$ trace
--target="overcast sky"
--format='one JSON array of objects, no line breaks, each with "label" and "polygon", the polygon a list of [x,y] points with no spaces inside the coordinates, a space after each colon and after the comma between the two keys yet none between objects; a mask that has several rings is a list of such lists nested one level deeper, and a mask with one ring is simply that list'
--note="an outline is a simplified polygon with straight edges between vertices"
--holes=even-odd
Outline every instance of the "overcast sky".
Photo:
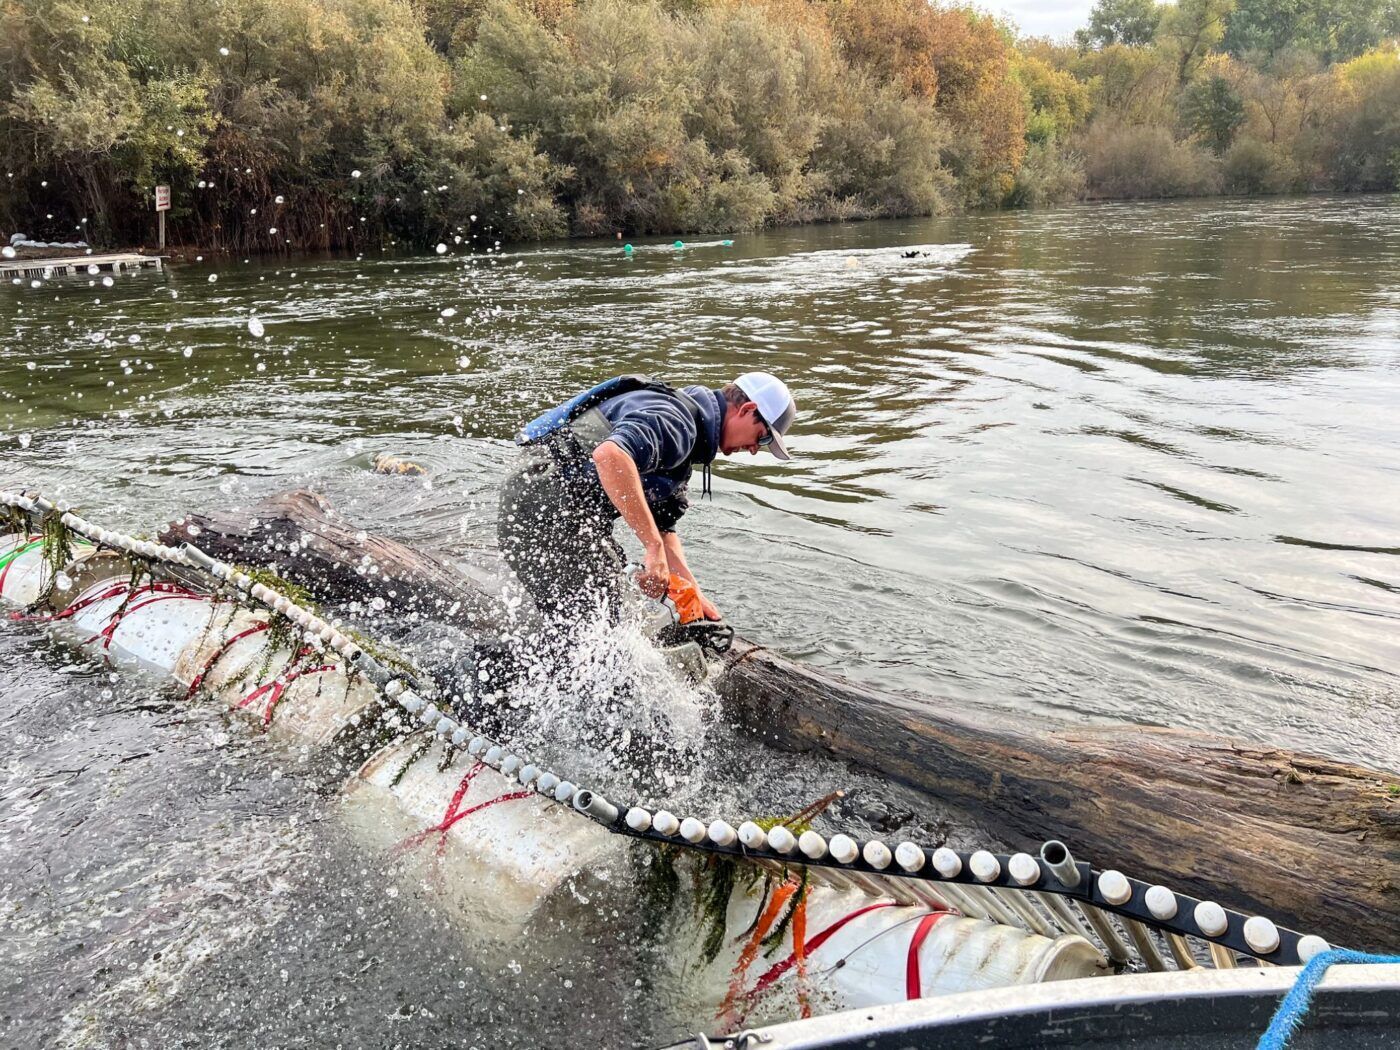
[{"label": "overcast sky", "polygon": [[1065,37],[1086,24],[1089,13],[1093,6],[1093,0],[983,0],[979,5],[990,11],[1007,15],[1018,25],[1023,35],[1036,36]]}]

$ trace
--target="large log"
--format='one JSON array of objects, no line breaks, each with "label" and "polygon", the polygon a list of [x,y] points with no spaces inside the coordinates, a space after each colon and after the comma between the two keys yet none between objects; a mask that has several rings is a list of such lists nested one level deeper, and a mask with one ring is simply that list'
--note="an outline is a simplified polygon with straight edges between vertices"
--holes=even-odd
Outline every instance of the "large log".
[{"label": "large log", "polygon": [[[933,795],[1014,843],[1030,847],[1049,837],[1063,838],[1079,858],[1248,911],[1255,911],[1351,947],[1395,950],[1400,934],[1400,774],[1386,774],[1312,755],[1256,746],[1206,734],[1139,727],[1081,728],[1002,721],[948,710],[946,702],[871,690],[837,676],[805,667],[752,643],[737,641],[717,685],[722,699],[751,730],[783,749],[826,752]],[[197,526],[196,543],[224,558],[271,566],[331,602],[362,602],[384,596],[424,614],[488,630],[500,613],[499,578],[364,532],[338,518],[320,498],[293,492],[246,510],[192,516],[166,530],[166,542],[189,537],[189,524]]]}]

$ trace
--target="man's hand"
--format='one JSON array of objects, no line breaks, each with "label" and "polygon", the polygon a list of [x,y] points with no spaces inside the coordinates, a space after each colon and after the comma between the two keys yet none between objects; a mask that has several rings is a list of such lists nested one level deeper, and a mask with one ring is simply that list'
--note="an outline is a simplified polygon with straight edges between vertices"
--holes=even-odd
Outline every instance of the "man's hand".
[{"label": "man's hand", "polygon": [[646,549],[644,569],[636,576],[639,587],[647,597],[659,599],[665,597],[669,588],[670,568],[665,549],[660,543]]},{"label": "man's hand", "polygon": [[707,598],[701,594],[701,603],[703,614],[707,620],[718,621],[723,619],[722,615],[716,606]]}]

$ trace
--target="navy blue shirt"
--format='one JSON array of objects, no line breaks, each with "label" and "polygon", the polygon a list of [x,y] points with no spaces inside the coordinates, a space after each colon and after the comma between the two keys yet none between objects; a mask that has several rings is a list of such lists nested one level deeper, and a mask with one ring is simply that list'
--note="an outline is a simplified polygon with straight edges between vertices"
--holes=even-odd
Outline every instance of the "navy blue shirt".
[{"label": "navy blue shirt", "polygon": [[649,504],[653,506],[684,489],[690,474],[689,463],[710,463],[718,452],[720,426],[723,416],[723,398],[718,392],[702,386],[681,388],[693,398],[700,409],[704,432],[698,431],[695,418],[688,405],[676,398],[659,392],[643,390],[622,394],[601,403],[598,408],[613,427],[608,439],[629,454],[641,475],[643,491]]}]

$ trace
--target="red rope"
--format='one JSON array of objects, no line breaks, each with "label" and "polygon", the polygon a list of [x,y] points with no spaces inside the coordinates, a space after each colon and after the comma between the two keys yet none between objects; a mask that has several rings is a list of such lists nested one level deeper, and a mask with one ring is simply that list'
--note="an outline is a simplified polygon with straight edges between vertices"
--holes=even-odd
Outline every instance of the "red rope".
[{"label": "red rope", "polygon": [[[116,631],[124,619],[131,613],[162,601],[175,600],[205,600],[205,596],[201,595],[175,584],[157,582],[132,591],[132,601],[124,607],[114,611],[104,628],[97,634],[85,641],[84,645],[94,642],[99,638],[103,639],[103,650],[108,652]],[[144,593],[153,596],[144,601],[135,601],[136,597]]]},{"label": "red rope", "polygon": [[209,659],[192,681],[185,699],[192,699],[209,673],[213,670],[214,666],[240,641],[252,635],[268,629],[268,623],[260,621],[248,628],[225,640],[215,653]]},{"label": "red rope", "polygon": [[324,664],[316,667],[294,670],[283,679],[275,680],[271,696],[263,712],[262,721],[264,726],[270,724],[274,709],[284,694],[287,687],[300,677],[336,669],[338,664]]},{"label": "red rope", "polygon": [[101,593],[78,599],[57,614],[27,615],[21,612],[10,613],[10,620],[26,622],[46,622],[67,619],[93,604],[115,597],[125,592],[128,588],[127,583],[121,583]]},{"label": "red rope", "polygon": [[922,981],[919,960],[919,952],[925,939],[932,928],[938,921],[950,913],[946,910],[939,910],[923,916],[915,930],[909,946],[906,965],[906,996],[910,1001],[922,997]]},{"label": "red rope", "polygon": [[405,852],[416,847],[435,833],[444,833],[455,815],[474,778],[484,768],[484,764],[478,761],[464,775],[448,805],[444,818],[440,823],[406,838],[393,849],[395,853]]},{"label": "red rope", "polygon": [[[838,919],[803,944],[802,949],[803,960],[823,945],[828,939],[853,920],[874,910],[895,906],[894,902],[879,902],[862,907]],[[763,974],[747,996],[751,999],[763,993],[799,961],[798,953],[795,951],[784,960],[776,964]]]},{"label": "red rope", "polygon": [[417,847],[435,834],[439,836],[436,853],[440,856],[445,850],[448,833],[453,825],[465,817],[496,804],[529,797],[534,793],[527,791],[508,793],[464,809],[459,809],[473,780],[485,766],[479,760],[464,775],[447,807],[443,819],[437,824],[404,839],[392,850],[397,855]]}]

